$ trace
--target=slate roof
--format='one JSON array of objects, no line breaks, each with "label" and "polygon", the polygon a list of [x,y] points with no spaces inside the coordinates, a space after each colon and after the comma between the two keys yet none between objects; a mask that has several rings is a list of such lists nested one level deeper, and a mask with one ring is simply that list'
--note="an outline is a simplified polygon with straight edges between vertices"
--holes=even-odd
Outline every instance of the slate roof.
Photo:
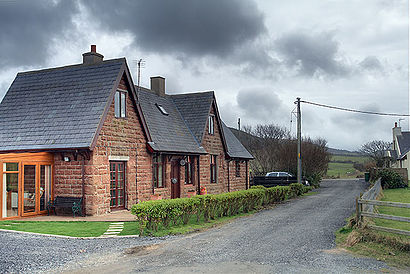
[{"label": "slate roof", "polygon": [[400,149],[400,152],[401,154],[399,158],[401,158],[405,156],[410,150],[410,132],[402,132],[402,134],[398,136],[397,137],[398,144]]},{"label": "slate roof", "polygon": [[[60,149],[89,149],[92,145],[106,108],[110,102],[110,97],[126,66],[125,58],[104,61],[98,64],[86,65],[81,64],[57,68],[18,73],[7,93],[0,105],[0,152]],[[138,94],[139,103],[150,138],[149,144],[155,151],[184,153],[203,154],[207,153],[201,145],[202,139],[210,108],[214,98],[214,92],[193,93],[174,95],[159,96],[146,89],[140,88]],[[251,159],[252,157],[227,127],[223,123],[223,133],[229,157]],[[169,115],[164,115],[156,105],[161,105]]]},{"label": "slate roof", "polygon": [[213,90],[208,92],[191,93],[183,94],[171,95],[171,97],[182,116],[184,120],[199,143],[202,143],[202,139],[205,127],[208,117],[211,105],[214,98],[214,94]]},{"label": "slate roof", "polygon": [[252,159],[254,158],[247,150],[226,125],[222,120],[222,126],[227,146],[228,151],[227,152],[229,156],[229,157],[233,158]]},{"label": "slate roof", "polygon": [[[149,145],[156,151],[167,152],[179,152],[205,154],[206,152],[200,145],[195,138],[184,121],[170,96],[159,96],[152,92],[142,88],[138,93],[138,98],[152,141]],[[156,105],[161,105],[169,115],[164,115]]]},{"label": "slate roof", "polygon": [[27,72],[18,74],[0,105],[0,151],[51,149],[90,148],[112,89],[118,77],[122,66],[125,62],[124,58],[105,61],[99,64],[89,65],[75,65],[58,68]]}]

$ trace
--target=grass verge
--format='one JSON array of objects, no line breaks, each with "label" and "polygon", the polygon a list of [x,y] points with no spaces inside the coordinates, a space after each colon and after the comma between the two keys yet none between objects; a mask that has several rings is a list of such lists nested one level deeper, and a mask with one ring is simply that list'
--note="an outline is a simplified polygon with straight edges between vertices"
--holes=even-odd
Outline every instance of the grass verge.
[{"label": "grass verge", "polygon": [[[349,224],[339,230],[335,233],[337,245],[359,255],[375,258],[395,267],[410,269],[410,237],[408,236],[372,230],[365,228],[355,228],[352,217]],[[410,188],[404,189],[391,189],[383,190],[383,201],[403,202],[408,203],[410,200]],[[377,219],[367,220],[369,223],[373,223],[379,226],[401,229],[406,230],[410,230],[410,225],[405,222]],[[410,217],[410,209],[390,207],[377,207],[379,213],[400,216]]]},{"label": "grass verge", "polygon": [[[390,266],[401,268],[410,268],[410,261],[409,250],[404,250],[395,245],[390,244],[385,242],[386,236],[380,237],[381,233],[377,232],[350,228],[347,226],[340,229],[335,233],[336,237],[336,243],[338,247],[344,248],[357,255],[375,258],[375,259],[386,262]],[[379,242],[375,239],[380,239],[380,242]]]},{"label": "grass verge", "polygon": [[97,237],[102,235],[108,228],[110,223],[108,222],[97,222],[75,221],[63,222],[65,221],[17,221],[12,220],[8,221],[0,221],[0,229],[14,230],[19,231],[32,232],[37,233],[57,235],[71,236],[76,237]]}]

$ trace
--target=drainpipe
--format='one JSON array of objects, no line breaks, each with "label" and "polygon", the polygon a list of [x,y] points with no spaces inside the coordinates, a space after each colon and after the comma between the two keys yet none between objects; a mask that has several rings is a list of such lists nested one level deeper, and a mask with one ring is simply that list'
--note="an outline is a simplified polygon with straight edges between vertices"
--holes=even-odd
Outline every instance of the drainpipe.
[{"label": "drainpipe", "polygon": [[82,169],[82,187],[82,215],[85,216],[85,157],[84,155],[80,155],[82,156],[82,163],[81,161]]},{"label": "drainpipe", "polygon": [[248,160],[245,160],[246,166],[246,189],[250,188],[249,187],[248,176]]},{"label": "drainpipe", "polygon": [[227,163],[228,180],[227,184],[228,183],[227,187],[228,185],[228,192],[230,192],[230,160],[228,160]]},{"label": "drainpipe", "polygon": [[197,174],[198,178],[197,189],[198,187],[197,191],[197,195],[200,195],[200,156],[198,156],[197,159]]}]

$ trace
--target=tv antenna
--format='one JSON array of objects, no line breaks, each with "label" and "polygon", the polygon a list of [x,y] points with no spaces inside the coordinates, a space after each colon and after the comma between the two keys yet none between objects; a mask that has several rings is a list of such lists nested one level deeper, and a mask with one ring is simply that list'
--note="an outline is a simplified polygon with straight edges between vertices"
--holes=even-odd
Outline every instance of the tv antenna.
[{"label": "tv antenna", "polygon": [[141,58],[138,60],[133,61],[137,63],[137,84],[138,92],[140,88],[141,72],[141,68],[144,68],[145,66],[145,60],[144,62],[142,58]]},{"label": "tv antenna", "polygon": [[400,126],[400,122],[406,119],[402,118],[399,118],[398,120],[399,128]]}]

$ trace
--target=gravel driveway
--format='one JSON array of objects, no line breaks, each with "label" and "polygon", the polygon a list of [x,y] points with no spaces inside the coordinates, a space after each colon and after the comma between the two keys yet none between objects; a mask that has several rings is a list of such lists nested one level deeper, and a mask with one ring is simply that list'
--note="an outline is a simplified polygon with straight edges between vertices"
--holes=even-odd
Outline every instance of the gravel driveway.
[{"label": "gravel driveway", "polygon": [[124,273],[131,272],[172,273],[270,273],[313,272],[317,273],[376,272],[385,270],[386,265],[373,259],[355,257],[342,251],[335,249],[334,232],[341,227],[354,210],[354,197],[366,188],[364,183],[357,180],[330,180],[323,182],[318,194],[289,201],[270,210],[265,210],[251,216],[238,219],[229,224],[200,233],[163,239],[131,238],[78,240],[26,235],[4,232],[0,233],[1,248],[0,257],[1,272],[44,271],[48,270],[74,272]]}]

